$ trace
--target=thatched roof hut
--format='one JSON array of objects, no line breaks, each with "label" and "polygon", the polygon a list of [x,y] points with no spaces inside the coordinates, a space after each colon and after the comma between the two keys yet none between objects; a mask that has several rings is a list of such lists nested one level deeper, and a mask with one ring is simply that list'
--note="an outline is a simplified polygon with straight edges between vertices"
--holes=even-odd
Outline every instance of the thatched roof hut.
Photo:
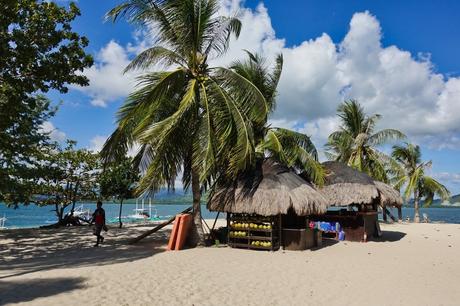
[{"label": "thatched roof hut", "polygon": [[313,214],[321,214],[326,212],[327,208],[327,202],[323,195],[319,192],[310,184],[288,168],[270,160],[265,160],[260,170],[252,175],[239,180],[234,186],[228,186],[216,190],[212,196],[208,201],[208,209],[212,211],[217,211],[235,213],[241,213],[256,214],[264,216],[272,216],[280,214],[287,214],[291,207],[298,216],[303,216]]},{"label": "thatched roof hut", "polygon": [[388,206],[401,207],[403,204],[403,200],[399,192],[392,187],[391,186],[379,181],[373,181],[376,186],[378,190],[380,199],[380,205],[383,207]]},{"label": "thatched roof hut", "polygon": [[373,179],[371,177],[364,173],[354,169],[340,162],[329,161],[322,164],[326,170],[325,185],[321,190],[321,191],[328,201],[329,206],[347,206],[353,204],[372,204],[379,194]]}]

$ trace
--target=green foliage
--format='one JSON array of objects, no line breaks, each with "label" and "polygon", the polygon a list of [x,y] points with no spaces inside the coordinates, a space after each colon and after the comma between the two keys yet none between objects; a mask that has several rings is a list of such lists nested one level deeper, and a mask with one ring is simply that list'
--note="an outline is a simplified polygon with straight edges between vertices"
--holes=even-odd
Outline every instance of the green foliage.
[{"label": "green foliage", "polygon": [[83,69],[92,65],[93,59],[83,51],[88,44],[88,40],[72,31],[70,23],[81,13],[72,2],[67,9],[59,6],[53,2],[30,0],[7,0],[2,2],[0,18],[0,179],[0,200],[17,203],[26,201],[30,193],[28,184],[32,181],[35,173],[34,166],[40,158],[42,147],[49,142],[49,137],[40,133],[40,125],[54,115],[56,109],[51,107],[48,100],[36,93],[45,93],[52,88],[63,93],[67,92],[67,84],[88,85],[88,79],[80,73]]},{"label": "green foliage", "polygon": [[[55,109],[50,108],[49,101],[42,96],[36,96],[36,107],[16,116],[14,123],[5,130],[0,130],[0,201],[17,204],[27,201],[30,197],[33,183],[37,179],[37,169],[40,168],[44,152],[50,144],[48,135],[42,133],[38,128],[55,113]],[[7,102],[0,96],[0,104]],[[0,126],[5,122],[0,121]]]},{"label": "green foliage", "polygon": [[339,130],[332,133],[329,137],[326,149],[328,150],[327,155],[330,159],[342,162],[360,171],[365,172],[377,180],[385,182],[389,182],[389,173],[394,163],[389,156],[375,148],[392,140],[404,139],[405,135],[399,131],[394,129],[387,129],[375,131],[376,125],[381,116],[377,114],[368,117],[359,103],[353,99],[345,102],[338,107],[338,115],[341,120],[341,125]]},{"label": "green foliage", "polygon": [[20,186],[22,189],[13,189],[9,192],[3,194],[3,200],[6,204],[15,206],[21,203],[27,205],[31,203],[41,206],[50,205],[54,205],[56,213],[61,222],[63,218],[64,210],[71,204],[73,210],[76,202],[83,200],[93,200],[97,198],[98,194],[97,176],[99,167],[98,156],[85,149],[75,149],[76,142],[72,141],[67,141],[65,148],[56,143],[50,143],[45,146],[41,146],[39,151],[24,168],[26,174],[31,173],[31,175],[22,175],[15,178],[20,182],[11,186]]},{"label": "green foliage", "polygon": [[449,199],[450,193],[446,187],[431,177],[425,174],[426,170],[430,168],[432,164],[431,161],[426,162],[422,162],[420,146],[406,143],[404,146],[397,145],[393,146],[392,156],[398,163],[399,167],[395,171],[395,184],[398,189],[405,187],[405,191],[404,194],[407,201],[412,195],[416,204],[417,215],[418,213],[418,204],[420,200],[424,198],[425,206],[430,206],[435,195],[437,195],[443,200]]},{"label": "green foliage", "polygon": [[98,187],[97,180],[100,167],[97,155],[85,149],[75,149],[76,142],[68,140],[64,148],[57,144],[53,146],[49,146],[43,154],[39,164],[34,170],[38,175],[30,186],[32,193],[29,201],[41,206],[48,205],[54,205],[56,213],[60,221],[62,220],[64,211],[70,204],[72,212],[76,202],[83,200],[95,200],[98,196]]},{"label": "green foliage", "polygon": [[[125,70],[140,69],[147,70],[156,64],[163,64],[168,67],[169,71],[149,72],[139,78],[139,87],[128,98],[118,113],[118,127],[105,144],[102,153],[105,162],[110,162],[126,154],[127,149],[137,143],[141,145],[141,149],[135,160],[145,174],[140,181],[139,191],[156,190],[162,186],[173,187],[176,176],[182,171],[184,187],[188,188],[194,176],[198,178],[200,187],[204,189],[222,170],[227,175],[234,175],[254,162],[254,132],[251,122],[263,123],[266,119],[267,111],[266,101],[260,91],[243,76],[233,70],[221,67],[208,67],[208,60],[223,55],[227,49],[230,37],[233,33],[238,38],[241,26],[240,21],[233,17],[216,17],[220,2],[211,0],[159,1],[141,1],[131,0],[120,5],[108,13],[108,18],[114,20],[124,17],[134,24],[155,26],[157,44],[138,55]],[[236,94],[229,92],[229,88],[239,87],[241,91]],[[229,152],[231,158],[223,160],[224,152]]]},{"label": "green foliage", "polygon": [[[261,122],[252,122],[254,133],[254,141],[256,145],[256,151],[261,159],[268,157],[275,159],[281,163],[293,168],[309,177],[315,183],[321,186],[324,182],[324,171],[318,160],[317,151],[309,136],[283,128],[272,127],[267,125],[267,117]],[[283,64],[283,58],[281,54],[276,57],[274,66],[272,71],[266,63],[266,59],[259,55],[247,51],[248,59],[244,61],[236,61],[230,66],[233,70],[248,80],[257,87],[264,97],[269,111],[268,115],[275,110],[276,104],[277,86],[282,72]],[[241,88],[237,87],[231,89],[236,96],[241,90]]]},{"label": "green foliage", "polygon": [[133,166],[131,158],[123,158],[123,159],[114,163],[107,165],[99,176],[100,195],[104,198],[109,199],[113,199],[121,201],[133,197],[135,188],[139,178],[139,173]]}]

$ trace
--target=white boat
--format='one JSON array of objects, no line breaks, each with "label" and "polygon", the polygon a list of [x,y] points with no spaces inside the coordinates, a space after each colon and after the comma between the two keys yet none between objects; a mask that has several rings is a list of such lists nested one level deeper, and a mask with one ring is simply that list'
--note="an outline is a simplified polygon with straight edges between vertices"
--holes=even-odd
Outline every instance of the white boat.
[{"label": "white boat", "polygon": [[0,230],[5,229],[6,229],[5,223],[6,223],[7,219],[4,214],[2,218],[0,218]]},{"label": "white boat", "polygon": [[90,220],[92,216],[90,209],[86,209],[85,210],[84,205],[81,205],[74,209],[73,215],[76,217],[86,220]]},{"label": "white boat", "polygon": [[149,198],[148,208],[145,204],[145,198],[142,198],[141,203],[139,203],[139,199],[140,198],[136,199],[136,208],[132,211],[135,212],[131,215],[129,215],[125,218],[135,220],[146,220],[144,221],[152,220],[156,220],[160,219],[158,215],[157,210],[156,208],[152,206],[151,200],[153,199]]}]

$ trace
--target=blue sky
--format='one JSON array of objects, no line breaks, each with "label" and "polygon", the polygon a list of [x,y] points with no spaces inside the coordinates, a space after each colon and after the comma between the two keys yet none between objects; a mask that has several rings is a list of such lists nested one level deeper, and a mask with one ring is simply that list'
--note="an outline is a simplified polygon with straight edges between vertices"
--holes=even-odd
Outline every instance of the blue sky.
[{"label": "blue sky", "polygon": [[[281,51],[285,57],[285,65],[279,91],[278,108],[272,119],[273,124],[297,129],[312,136],[317,146],[321,149],[328,133],[336,127],[335,108],[343,98],[357,98],[369,112],[380,113],[384,116],[381,126],[385,128],[396,127],[408,134],[411,140],[423,146],[424,159],[433,159],[433,174],[449,186],[453,193],[460,193],[460,164],[457,157],[460,149],[460,64],[460,43],[458,32],[460,25],[460,1],[282,1],[224,0],[223,14],[239,11],[243,24],[243,31],[239,40],[233,43],[227,57],[220,60],[215,64],[227,64],[229,59],[241,57],[243,48],[264,53],[269,59]],[[80,146],[97,149],[114,128],[115,114],[123,99],[133,86],[133,76],[122,76],[121,70],[135,54],[152,44],[148,37],[123,21],[116,23],[104,22],[104,14],[120,1],[95,1],[81,0],[77,3],[83,13],[74,23],[74,29],[91,40],[87,51],[95,56],[96,66],[85,72],[92,82],[88,88],[73,88],[66,96],[50,92],[49,97],[55,102],[63,101],[56,117],[51,120],[55,138],[60,139],[66,137],[77,140]],[[66,1],[58,1],[62,5],[66,5]]]}]

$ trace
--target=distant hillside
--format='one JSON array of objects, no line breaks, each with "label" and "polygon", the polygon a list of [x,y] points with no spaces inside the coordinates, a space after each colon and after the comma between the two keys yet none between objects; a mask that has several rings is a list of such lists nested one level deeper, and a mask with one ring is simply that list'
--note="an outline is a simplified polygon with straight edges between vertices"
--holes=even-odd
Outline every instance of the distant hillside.
[{"label": "distant hillside", "polygon": [[[152,200],[152,204],[191,204],[193,201],[192,194],[189,192],[185,193],[182,189],[176,189],[174,192],[163,189],[158,192],[154,195]],[[130,204],[135,204],[137,199],[133,199],[128,199],[123,203]],[[206,202],[206,194],[201,197],[201,202],[204,203]]]},{"label": "distant hillside", "polygon": [[[460,194],[458,194],[453,196],[452,196],[448,202],[451,204],[458,203],[460,203]],[[438,206],[442,204],[444,202],[442,201],[443,200],[437,199],[433,201],[432,205]]]}]

